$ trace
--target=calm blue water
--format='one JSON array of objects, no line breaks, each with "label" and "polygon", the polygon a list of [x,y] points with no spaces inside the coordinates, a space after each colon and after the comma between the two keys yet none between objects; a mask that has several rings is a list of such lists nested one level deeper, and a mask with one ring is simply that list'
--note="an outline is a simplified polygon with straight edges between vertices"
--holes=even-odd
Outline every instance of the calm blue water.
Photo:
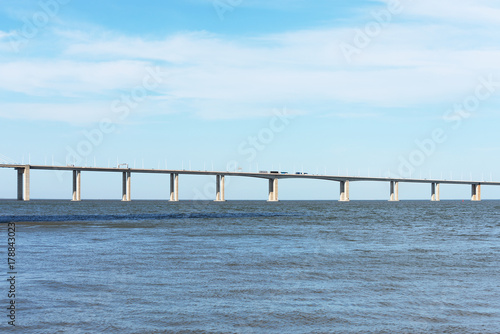
[{"label": "calm blue water", "polygon": [[[478,203],[455,201],[435,203],[420,201],[398,202],[368,201],[344,203],[330,202],[289,202],[237,201],[224,203],[139,201],[128,203],[109,201],[34,201],[30,202],[0,201],[0,222],[17,221],[17,331],[23,333],[343,333],[500,333],[500,201],[486,201]],[[0,224],[0,249],[3,277],[7,277],[7,224]],[[0,330],[7,333],[7,281],[2,279],[0,294],[4,311],[0,311]]]}]

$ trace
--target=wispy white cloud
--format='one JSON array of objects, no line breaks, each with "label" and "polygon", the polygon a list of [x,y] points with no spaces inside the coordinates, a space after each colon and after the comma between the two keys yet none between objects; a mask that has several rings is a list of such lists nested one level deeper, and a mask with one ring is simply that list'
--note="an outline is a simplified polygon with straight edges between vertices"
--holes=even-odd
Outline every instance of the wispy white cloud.
[{"label": "wispy white cloud", "polygon": [[13,37],[15,33],[10,31],[9,32],[3,31],[0,30],[0,51],[6,53],[10,53],[14,50],[12,50],[11,40]]},{"label": "wispy white cloud", "polygon": [[[362,103],[376,108],[393,107],[412,107],[453,100],[476,87],[478,76],[492,73],[500,75],[498,38],[492,29],[498,23],[492,19],[499,6],[490,1],[462,1],[458,3],[445,0],[447,11],[441,8],[444,4],[424,0],[410,2],[402,15],[418,17],[420,21],[397,21],[385,27],[379,36],[357,56],[354,63],[347,64],[338,44],[352,38],[355,27],[328,28],[295,31],[241,38],[231,38],[206,32],[179,33],[162,39],[141,38],[105,31],[90,33],[79,30],[53,30],[53,38],[58,38],[62,46],[55,59],[39,58],[6,61],[0,64],[0,89],[5,92],[21,93],[33,97],[68,97],[81,100],[83,105],[113,98],[140,83],[147,65],[161,66],[168,76],[156,91],[160,96],[150,101],[152,110],[156,108],[162,112],[187,111],[206,118],[248,117],[258,115],[277,105],[294,105],[309,112],[314,112],[313,105],[321,103],[332,107],[331,113],[347,118],[349,111],[338,112],[334,110],[337,104]],[[69,107],[62,102],[62,107],[49,112],[35,114],[34,109],[43,110],[41,103],[35,107],[17,100],[15,105],[10,105],[19,117],[34,118],[44,115],[48,118],[68,121],[88,119],[76,116],[86,107],[76,108],[77,112],[68,113]],[[450,24],[450,20],[465,20],[475,26]],[[427,23],[428,17],[437,19]],[[0,39],[8,33],[0,33]]]},{"label": "wispy white cloud", "polygon": [[123,60],[104,62],[94,62],[59,60],[40,60],[28,61],[13,61],[0,64],[0,89],[28,95],[45,97],[49,96],[70,97],[86,96],[90,93],[100,95],[109,91],[129,89],[139,82],[144,75],[147,63],[130,60]]},{"label": "wispy white cloud", "polygon": [[[442,0],[438,1],[426,0],[421,0],[417,1],[402,1],[408,9],[406,13],[422,18],[434,18],[442,22],[447,22],[451,21],[461,23],[472,23],[484,26],[485,24],[499,26],[500,22],[498,19],[500,16],[500,4],[494,0]],[[383,0],[389,2],[394,0]]]},{"label": "wispy white cloud", "polygon": [[212,5],[217,4],[217,1],[223,5],[235,7],[244,7],[259,8],[278,9],[280,10],[299,7],[310,4],[308,0],[276,0],[272,1],[264,0],[234,0],[228,1],[224,0],[188,0],[195,3],[203,3]]},{"label": "wispy white cloud", "polygon": [[357,113],[349,112],[351,113],[341,112],[337,112],[339,113],[334,113],[326,115],[323,117],[331,118],[352,119],[375,119],[382,118],[384,114],[380,113],[376,113],[364,112]]},{"label": "wispy white cloud", "polygon": [[3,31],[0,30],[0,40],[1,40],[12,35],[12,33],[10,33]]},{"label": "wispy white cloud", "polygon": [[41,120],[70,123],[71,124],[77,124],[98,122],[111,114],[110,105],[108,102],[85,102],[80,101],[73,103],[0,103],[0,117],[7,119],[28,119],[34,121]]}]

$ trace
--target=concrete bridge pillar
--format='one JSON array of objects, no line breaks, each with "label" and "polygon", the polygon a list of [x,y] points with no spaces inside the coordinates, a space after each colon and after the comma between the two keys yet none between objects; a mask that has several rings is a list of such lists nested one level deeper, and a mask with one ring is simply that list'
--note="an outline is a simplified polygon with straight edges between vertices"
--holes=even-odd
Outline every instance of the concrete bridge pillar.
[{"label": "concrete bridge pillar", "polygon": [[440,184],[438,183],[432,183],[431,186],[431,201],[440,201]]},{"label": "concrete bridge pillar", "polygon": [[178,190],[178,174],[174,173],[171,173],[170,176],[170,200],[171,202],[175,202],[179,201]]},{"label": "concrete bridge pillar", "polygon": [[215,201],[220,201],[220,175],[216,175],[216,197]]},{"label": "concrete bridge pillar", "polygon": [[269,179],[269,194],[268,201],[271,202],[277,202],[278,200],[278,179],[276,178],[272,179]]},{"label": "concrete bridge pillar", "polygon": [[471,187],[472,188],[471,193],[472,193],[471,196],[472,197],[471,200],[474,201],[481,201],[481,184],[472,184]]},{"label": "concrete bridge pillar", "polygon": [[72,201],[81,201],[81,171],[79,170],[73,170],[73,192]]},{"label": "concrete bridge pillar", "polygon": [[347,180],[345,181],[340,181],[340,202],[348,202],[350,201],[349,196],[349,181]]},{"label": "concrete bridge pillar", "polygon": [[127,172],[127,201],[131,201],[131,172]]},{"label": "concrete bridge pillar", "polygon": [[225,176],[223,175],[216,175],[216,202],[224,202],[225,200]]},{"label": "concrete bridge pillar", "polygon": [[399,182],[395,181],[391,181],[390,184],[390,197],[389,201],[399,201]]},{"label": "concrete bridge pillar", "polygon": [[122,192],[122,201],[131,201],[131,172],[123,172]]},{"label": "concrete bridge pillar", "polygon": [[30,201],[30,167],[31,166],[27,165],[23,168],[21,168],[17,169],[18,173],[17,192],[18,192],[17,197],[18,200]]},{"label": "concrete bridge pillar", "polygon": [[221,201],[225,201],[225,175],[221,175]]},{"label": "concrete bridge pillar", "polygon": [[24,199],[24,188],[23,190],[24,185],[23,181],[24,173],[24,169],[19,168],[18,170],[17,168],[17,198],[20,202],[21,201]]},{"label": "concrete bridge pillar", "polygon": [[127,181],[126,179],[127,177],[126,172],[123,172],[122,175],[122,201],[126,201],[127,199],[126,182]]}]

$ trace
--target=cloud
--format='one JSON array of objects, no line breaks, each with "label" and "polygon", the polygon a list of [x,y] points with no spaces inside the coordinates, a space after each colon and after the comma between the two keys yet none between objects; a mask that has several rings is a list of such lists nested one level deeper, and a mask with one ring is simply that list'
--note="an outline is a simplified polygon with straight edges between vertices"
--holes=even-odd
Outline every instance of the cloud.
[{"label": "cloud", "polygon": [[9,53],[13,52],[12,39],[15,34],[14,32],[10,32],[2,31],[0,29],[0,51],[2,51],[6,53]]},{"label": "cloud", "polygon": [[147,63],[130,60],[123,60],[104,62],[94,62],[59,60],[52,61],[46,60],[37,60],[33,61],[11,61],[0,64],[0,89],[7,91],[33,96],[44,97],[56,96],[63,97],[83,97],[92,94],[98,95],[105,94],[109,91],[130,89],[139,82],[140,83],[146,72]]},{"label": "cloud", "polygon": [[79,102],[73,103],[0,103],[0,117],[7,119],[27,119],[35,121],[38,120],[44,120],[77,124],[98,122],[106,116],[111,114],[109,103],[103,102]]},{"label": "cloud", "polygon": [[[408,7],[407,13],[420,18],[424,17],[437,19],[441,22],[448,22],[469,23],[478,24],[484,26],[485,24],[499,26],[500,22],[497,17],[500,17],[500,6],[498,1],[490,0],[443,0],[439,1],[425,0],[417,1],[403,1],[404,5]],[[386,0],[389,2],[394,0]]]},{"label": "cloud", "polygon": [[224,5],[229,6],[234,8],[239,7],[263,8],[268,9],[276,9],[281,10],[293,8],[299,8],[309,4],[308,0],[275,0],[271,1],[265,0],[191,0],[189,1],[213,5]]},{"label": "cloud", "polygon": [[[322,28],[237,38],[203,32],[188,32],[174,34],[161,39],[141,38],[105,31],[90,33],[78,30],[53,30],[53,38],[58,38],[61,46],[54,59],[35,57],[22,60],[10,59],[0,64],[0,94],[16,93],[34,100],[29,104],[21,97],[12,101],[19,110],[18,117],[57,119],[68,121],[95,119],[76,116],[90,105],[108,104],[122,93],[141,83],[145,66],[159,66],[167,74],[165,80],[155,91],[156,98],[150,99],[148,108],[156,113],[189,112],[204,118],[252,117],[263,114],[271,108],[285,105],[314,113],[317,105],[329,106],[329,112],[340,117],[348,117],[349,110],[337,111],[338,105],[361,104],[375,108],[397,107],[403,109],[457,100],[474,91],[479,77],[492,73],[500,77],[498,62],[500,52],[491,13],[497,13],[498,6],[489,1],[462,1],[458,3],[445,0],[449,10],[441,10],[442,4],[424,0],[406,3],[401,17],[385,27],[349,64],[338,47],[342,43],[350,43],[360,27]],[[450,24],[450,20],[465,20],[475,26]],[[418,17],[419,21],[402,19],[407,16]],[[106,107],[98,107],[93,110],[105,113]],[[62,98],[59,108],[54,100],[58,97]],[[64,98],[72,99],[70,105]],[[45,102],[51,108],[43,108]]]},{"label": "cloud", "polygon": [[348,113],[338,112],[340,113],[335,113],[326,115],[323,117],[331,118],[352,119],[374,119],[381,118],[383,115],[379,113],[362,112],[360,113],[356,112],[352,112]]},{"label": "cloud", "polygon": [[8,33],[4,31],[1,31],[0,29],[0,40],[1,40],[8,37],[12,35],[12,33]]}]

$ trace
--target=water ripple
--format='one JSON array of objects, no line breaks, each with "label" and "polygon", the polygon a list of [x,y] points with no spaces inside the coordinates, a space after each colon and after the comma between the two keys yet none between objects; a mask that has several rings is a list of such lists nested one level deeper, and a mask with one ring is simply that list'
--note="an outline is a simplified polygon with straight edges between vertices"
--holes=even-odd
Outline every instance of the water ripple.
[{"label": "water ripple", "polygon": [[229,212],[227,213],[176,213],[154,214],[121,214],[69,215],[6,215],[0,216],[0,223],[17,222],[62,222],[101,221],[130,221],[153,220],[186,219],[223,219],[232,218],[236,219],[245,218],[258,218],[281,217],[295,217],[300,215],[297,213],[287,213],[265,212],[258,213],[256,212]]}]

